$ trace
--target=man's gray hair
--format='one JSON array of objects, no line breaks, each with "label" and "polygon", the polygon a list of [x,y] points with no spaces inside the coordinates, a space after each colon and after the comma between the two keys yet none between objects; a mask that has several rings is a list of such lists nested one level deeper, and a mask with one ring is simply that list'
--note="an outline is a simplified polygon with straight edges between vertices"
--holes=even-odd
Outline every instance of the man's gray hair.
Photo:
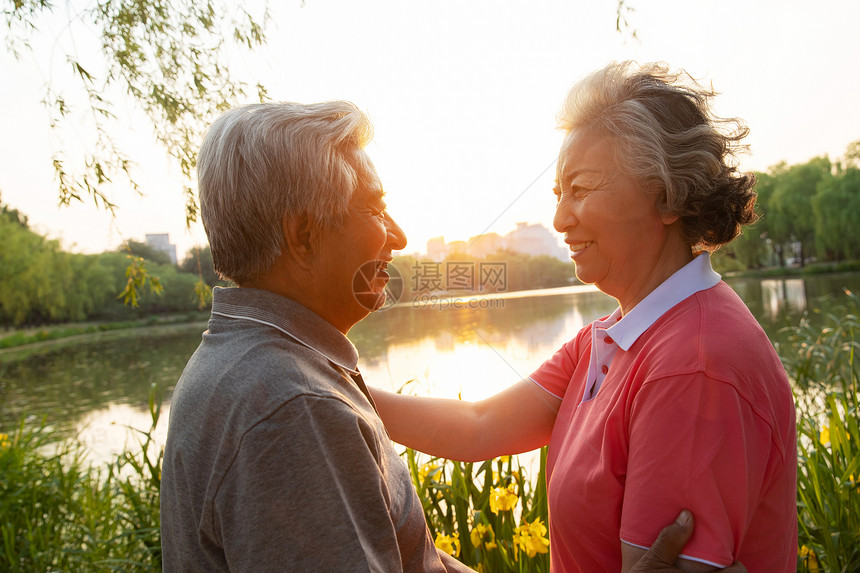
[{"label": "man's gray hair", "polygon": [[215,271],[239,285],[269,272],[285,246],[282,223],[285,216],[307,216],[311,222],[326,230],[342,224],[352,194],[364,175],[351,160],[353,154],[367,145],[372,137],[372,126],[368,117],[353,104],[344,100],[312,104],[301,104],[288,102],[252,104],[233,108],[217,118],[208,131],[198,155],[197,166],[201,217],[211,247]]}]

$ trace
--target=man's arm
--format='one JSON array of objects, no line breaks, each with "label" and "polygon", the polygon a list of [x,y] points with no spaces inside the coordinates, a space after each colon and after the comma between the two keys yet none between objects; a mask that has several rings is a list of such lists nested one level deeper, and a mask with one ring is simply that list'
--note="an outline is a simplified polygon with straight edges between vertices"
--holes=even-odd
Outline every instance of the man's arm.
[{"label": "man's arm", "polygon": [[[693,517],[689,511],[684,510],[673,523],[663,529],[649,550],[641,549],[622,542],[622,573],[680,573],[686,571],[704,571],[719,570],[713,567],[706,569],[690,568],[705,565],[678,558],[684,546],[691,536],[693,531]],[[731,567],[720,570],[726,573],[747,573],[745,567],[741,564],[736,562]]]}]

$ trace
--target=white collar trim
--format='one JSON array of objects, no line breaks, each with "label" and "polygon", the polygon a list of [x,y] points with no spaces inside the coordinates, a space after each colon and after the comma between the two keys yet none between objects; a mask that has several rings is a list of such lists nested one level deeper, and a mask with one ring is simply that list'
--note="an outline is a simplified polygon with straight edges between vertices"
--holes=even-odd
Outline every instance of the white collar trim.
[{"label": "white collar trim", "polygon": [[[620,348],[627,351],[643,333],[671,308],[695,293],[714,287],[720,282],[721,278],[711,267],[709,253],[702,253],[667,279],[617,322],[606,330]],[[613,314],[620,314],[620,307]]]}]

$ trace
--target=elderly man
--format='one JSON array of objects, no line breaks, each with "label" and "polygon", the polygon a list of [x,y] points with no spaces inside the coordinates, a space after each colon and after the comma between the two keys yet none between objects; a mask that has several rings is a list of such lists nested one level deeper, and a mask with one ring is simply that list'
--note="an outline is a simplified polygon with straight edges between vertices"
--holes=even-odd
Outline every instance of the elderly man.
[{"label": "elderly man", "polygon": [[385,211],[382,186],[363,148],[372,136],[367,116],[347,102],[317,104],[258,104],[230,110],[214,122],[200,150],[198,164],[201,213],[217,271],[240,287],[215,290],[208,330],[177,384],[172,401],[164,465],[161,503],[164,571],[437,571],[464,569],[458,562],[436,549],[406,467],[393,448],[357,368],[358,353],[345,336],[351,327],[385,301],[386,267],[394,251],[407,245],[403,232]]},{"label": "elderly man", "polygon": [[[354,324],[383,304],[392,252],[406,246],[404,233],[386,212],[381,183],[363,148],[372,136],[369,120],[351,103],[333,102],[308,105],[285,103],[251,105],[230,110],[214,122],[198,155],[200,210],[218,273],[236,283],[239,288],[215,288],[209,327],[181,377],[173,394],[162,478],[161,515],[164,571],[455,571],[468,569],[435,547],[406,467],[393,447],[357,368],[358,354],[345,335]],[[657,570],[673,560],[692,525],[677,525],[667,553],[651,552],[647,570]]]}]

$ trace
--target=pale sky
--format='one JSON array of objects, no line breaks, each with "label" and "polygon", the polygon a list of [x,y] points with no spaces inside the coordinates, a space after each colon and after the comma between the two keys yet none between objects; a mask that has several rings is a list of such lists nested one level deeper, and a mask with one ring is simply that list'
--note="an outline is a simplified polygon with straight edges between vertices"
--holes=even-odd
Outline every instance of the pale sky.
[{"label": "pale sky", "polygon": [[[752,154],[741,159],[744,169],[764,170],[777,162],[800,163],[820,154],[838,158],[850,142],[860,140],[860,33],[860,3],[855,0],[678,2],[663,0],[629,0],[635,11],[627,16],[639,39],[615,32],[615,0],[535,1],[305,0],[273,2],[268,46],[233,58],[233,70],[246,81],[265,84],[272,99],[308,102],[336,99],[354,100],[374,121],[376,137],[368,150],[386,187],[389,210],[410,237],[406,252],[424,251],[427,239],[442,235],[448,242],[491,231],[505,234],[521,220],[551,226],[554,204],[551,188],[561,135],[555,128],[555,116],[568,88],[579,78],[613,60],[664,61],[715,87],[718,114],[743,118],[749,126]],[[118,101],[119,138],[138,165],[144,199],[137,199],[120,183],[110,192],[120,208],[115,222],[89,202],[69,208],[57,208],[57,192],[50,161],[53,142],[40,101],[47,78],[63,79],[67,67],[57,56],[67,41],[56,21],[44,24],[49,40],[35,43],[36,54],[16,63],[5,51],[0,54],[0,104],[5,111],[4,137],[0,139],[0,190],[3,202],[26,213],[37,231],[62,241],[67,250],[95,253],[116,247],[124,237],[142,240],[145,233],[169,233],[180,252],[205,241],[201,226],[186,232],[179,171],[153,142],[151,130],[129,102]]]}]

